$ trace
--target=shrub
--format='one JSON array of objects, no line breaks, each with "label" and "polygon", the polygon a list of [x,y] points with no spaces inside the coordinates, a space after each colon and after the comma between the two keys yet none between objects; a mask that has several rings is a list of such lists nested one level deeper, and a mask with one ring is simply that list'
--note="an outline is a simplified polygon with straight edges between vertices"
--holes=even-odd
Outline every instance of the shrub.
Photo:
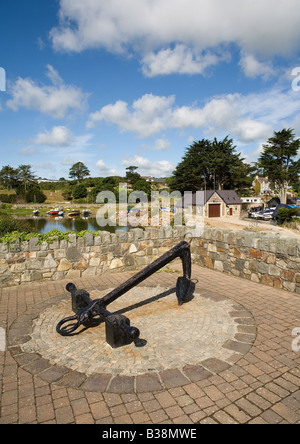
[{"label": "shrub", "polygon": [[33,231],[32,227],[24,221],[19,221],[13,218],[12,216],[8,215],[0,215],[0,237],[13,232],[22,232],[29,233]]},{"label": "shrub", "polygon": [[0,211],[3,210],[10,210],[12,208],[12,204],[3,203],[1,204],[0,202]]},{"label": "shrub", "polygon": [[32,202],[37,203],[44,203],[47,198],[46,196],[41,189],[36,187],[37,188],[33,188],[27,191],[25,195],[26,201],[28,203]]},{"label": "shrub", "polygon": [[76,186],[75,186],[73,190],[73,198],[75,199],[79,199],[86,198],[88,193],[87,189],[84,185],[80,184]]},{"label": "shrub", "polygon": [[65,189],[63,192],[62,190],[62,195],[64,199],[64,200],[68,201],[72,201],[73,197],[72,196],[72,192],[70,188]]},{"label": "shrub", "polygon": [[17,199],[17,198],[16,194],[0,194],[0,201],[3,203],[12,204],[16,203]]},{"label": "shrub", "polygon": [[293,217],[297,215],[299,211],[299,209],[287,208],[280,208],[278,214],[277,220],[279,225],[284,225],[282,224],[288,223],[292,221]]}]

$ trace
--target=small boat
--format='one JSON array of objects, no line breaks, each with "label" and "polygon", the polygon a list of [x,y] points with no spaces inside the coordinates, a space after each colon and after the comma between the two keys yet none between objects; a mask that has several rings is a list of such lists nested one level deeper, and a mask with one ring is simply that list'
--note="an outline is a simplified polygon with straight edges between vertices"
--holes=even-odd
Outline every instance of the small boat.
[{"label": "small boat", "polygon": [[50,210],[49,214],[51,215],[49,216],[58,216],[61,211],[62,213],[63,209],[61,208],[57,208]]},{"label": "small boat", "polygon": [[39,210],[34,210],[33,212],[33,216],[38,216],[39,214]]},{"label": "small boat", "polygon": [[83,216],[87,217],[88,216],[91,214],[91,211],[87,209],[86,209],[82,211]]},{"label": "small boat", "polygon": [[75,217],[80,215],[80,211],[78,210],[73,210],[67,214],[69,215],[67,216],[71,217]]}]

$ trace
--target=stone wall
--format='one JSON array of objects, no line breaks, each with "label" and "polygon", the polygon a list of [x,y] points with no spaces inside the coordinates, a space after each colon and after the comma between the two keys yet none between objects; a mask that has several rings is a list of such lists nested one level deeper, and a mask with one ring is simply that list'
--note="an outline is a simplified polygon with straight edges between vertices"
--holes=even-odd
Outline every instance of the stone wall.
[{"label": "stone wall", "polygon": [[[57,240],[50,244],[44,242],[40,244],[36,238],[26,242],[17,241],[12,244],[0,244],[0,287],[17,285],[35,281],[69,279],[98,275],[109,271],[136,270],[144,267],[182,240],[185,233],[185,227],[166,227],[160,229],[148,228],[144,231],[140,229],[134,229],[129,232],[117,231],[114,235],[103,231],[98,237],[88,232],[84,238],[77,238],[75,234],[69,235],[69,240]],[[242,231],[238,232],[209,228],[205,228],[203,235],[199,238],[194,239],[191,246],[193,262],[203,266],[269,286],[283,289],[300,294],[300,242],[295,239],[281,239],[277,236],[253,232]]]},{"label": "stone wall", "polygon": [[272,287],[283,289],[300,294],[300,241],[294,238],[284,239],[272,234],[243,231],[234,231],[214,229],[205,229],[202,238],[193,242],[193,260],[200,265],[259,283]]}]

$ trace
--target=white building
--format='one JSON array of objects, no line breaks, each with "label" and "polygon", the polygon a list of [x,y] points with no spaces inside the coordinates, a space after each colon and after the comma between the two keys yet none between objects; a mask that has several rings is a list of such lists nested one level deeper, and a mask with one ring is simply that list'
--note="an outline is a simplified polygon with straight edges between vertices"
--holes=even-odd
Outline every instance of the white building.
[{"label": "white building", "polygon": [[257,175],[252,185],[254,188],[257,184],[257,182],[260,186],[260,195],[272,193],[271,186],[268,177],[260,177]]}]

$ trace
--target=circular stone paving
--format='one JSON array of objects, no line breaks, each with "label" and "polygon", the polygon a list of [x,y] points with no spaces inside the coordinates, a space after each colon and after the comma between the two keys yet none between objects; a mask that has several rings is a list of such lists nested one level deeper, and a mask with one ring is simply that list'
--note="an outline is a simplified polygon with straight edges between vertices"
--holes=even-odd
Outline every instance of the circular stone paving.
[{"label": "circular stone paving", "polygon": [[[56,331],[56,325],[65,317],[72,316],[71,301],[69,294],[56,298],[35,307],[16,320],[11,328],[9,337],[11,350],[15,358],[25,369],[51,381],[68,380],[68,385],[80,386],[94,375],[107,376],[107,382],[113,378],[134,378],[144,375],[156,375],[158,383],[164,379],[157,375],[168,375],[168,371],[177,369],[183,377],[189,378],[188,373],[199,374],[200,369],[209,374],[227,368],[249,351],[255,339],[256,331],[252,315],[241,306],[227,298],[212,292],[201,294],[195,293],[193,299],[188,303],[178,306],[175,289],[156,287],[136,287],[107,307],[110,312],[122,314],[129,318],[132,325],[140,330],[140,338],[144,340],[142,347],[137,347],[134,343],[114,350],[105,341],[105,323],[88,329],[81,328],[78,334],[67,337],[60,336]],[[95,291],[89,293],[92,299],[103,297],[109,290]]]}]

